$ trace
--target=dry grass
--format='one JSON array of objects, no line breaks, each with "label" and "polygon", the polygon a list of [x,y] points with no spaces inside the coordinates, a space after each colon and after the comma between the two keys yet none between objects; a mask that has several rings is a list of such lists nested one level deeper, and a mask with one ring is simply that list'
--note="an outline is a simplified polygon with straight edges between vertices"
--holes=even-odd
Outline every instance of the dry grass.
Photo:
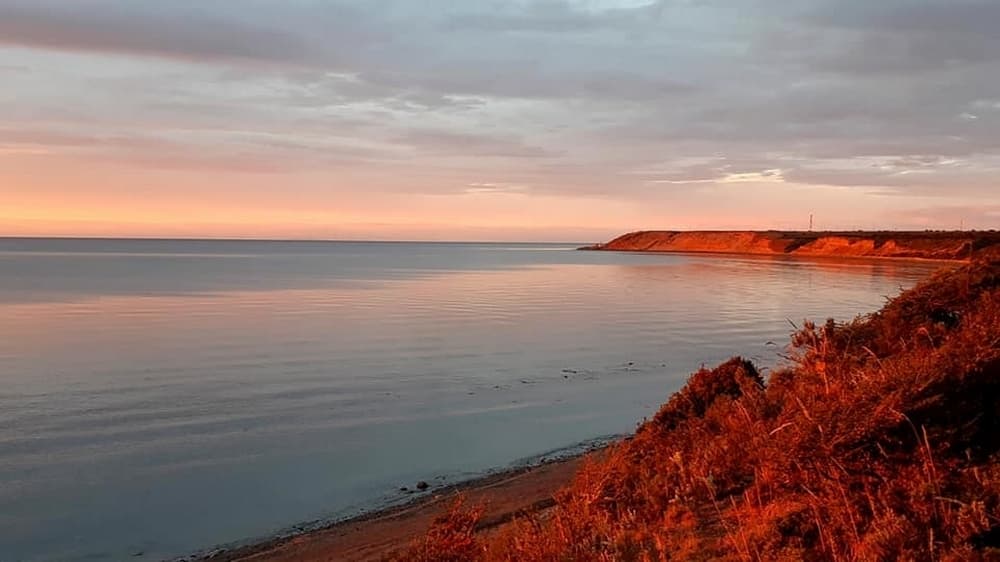
[{"label": "dry grass", "polygon": [[981,262],[938,275],[887,304],[882,311],[847,324],[806,325],[792,337],[790,366],[772,374],[765,384],[754,365],[739,358],[697,374],[628,440],[614,446],[602,461],[584,467],[545,518],[526,518],[487,536],[475,535],[477,512],[457,508],[401,559],[420,561],[480,561],[845,560],[1000,560],[1000,263]]}]

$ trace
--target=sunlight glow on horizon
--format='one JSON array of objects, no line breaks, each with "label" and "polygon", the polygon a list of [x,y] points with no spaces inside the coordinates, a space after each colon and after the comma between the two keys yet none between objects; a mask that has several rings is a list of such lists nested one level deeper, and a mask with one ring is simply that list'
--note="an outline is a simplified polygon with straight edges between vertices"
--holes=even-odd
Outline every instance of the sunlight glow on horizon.
[{"label": "sunlight glow on horizon", "polygon": [[[927,40],[927,13],[902,4],[874,8],[831,0],[807,0],[795,9],[764,3],[737,15],[713,3],[600,0],[433,5],[403,1],[379,9],[347,0],[279,3],[263,0],[242,6],[181,0],[167,4],[107,0],[87,5],[61,0],[9,4],[0,2],[0,235],[598,241],[637,229],[802,229],[814,213],[817,227],[828,230],[997,228],[1000,224],[1000,55],[1000,37],[989,51],[977,26],[997,12],[985,4],[934,22],[947,44]],[[903,48],[872,54],[860,48],[889,35]],[[804,43],[786,29],[800,29],[817,40]]]}]

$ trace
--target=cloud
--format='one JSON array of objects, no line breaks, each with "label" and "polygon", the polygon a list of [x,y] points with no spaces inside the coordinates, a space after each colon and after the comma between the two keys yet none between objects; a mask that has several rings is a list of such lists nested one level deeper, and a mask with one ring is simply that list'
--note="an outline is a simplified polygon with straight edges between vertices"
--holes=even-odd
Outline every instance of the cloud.
[{"label": "cloud", "polygon": [[810,19],[821,24],[850,28],[883,31],[926,32],[964,36],[982,36],[1000,39],[1000,30],[993,24],[1000,16],[1000,5],[990,1],[974,0],[959,0],[943,3],[927,0],[886,0],[876,3],[859,0],[842,0],[837,2],[823,2],[812,12]]},{"label": "cloud", "polygon": [[527,185],[498,182],[476,182],[468,184],[463,191],[468,194],[499,194],[522,193],[528,190],[531,186]]},{"label": "cloud", "polygon": [[347,171],[384,181],[384,190],[499,192],[526,185],[525,194],[622,200],[641,205],[722,184],[792,190],[797,185],[833,186],[856,191],[859,201],[877,191],[881,196],[995,201],[1000,147],[1000,3],[984,1],[864,0],[744,1],[737,6],[721,0],[535,0],[462,2],[286,0],[136,2],[129,0],[0,0],[0,72],[4,72],[4,149],[9,160],[22,151],[98,155],[140,167],[188,166],[281,173],[328,173],[336,182]]},{"label": "cloud", "polygon": [[[544,33],[512,50],[518,42],[510,38],[496,44],[484,31],[503,36],[515,19],[530,27],[547,28],[587,20],[600,27],[613,15],[585,12],[565,2],[528,2],[524,11],[496,10],[487,7],[467,11],[425,10],[413,2],[388,2],[376,9],[362,9],[355,3],[335,1],[324,2],[247,0],[238,4],[181,0],[169,3],[138,3],[121,0],[0,0],[0,44],[63,50],[73,52],[97,52],[165,58],[193,62],[277,66],[350,76],[354,87],[393,92],[403,97],[443,100],[446,95],[492,95],[510,97],[622,97],[636,99],[691,92],[691,84],[621,69],[620,61],[594,59],[582,66],[573,55],[600,54],[601,43],[563,43]],[[560,51],[558,59],[542,66],[536,62],[539,49]],[[340,85],[347,90],[353,86],[344,80]]]},{"label": "cloud", "polygon": [[960,228],[969,229],[996,229],[1000,218],[1000,205],[981,205],[975,206],[947,205],[900,210],[890,213],[889,219],[898,223],[904,224],[912,228],[956,229]]},{"label": "cloud", "polygon": [[173,3],[173,10],[158,4],[111,1],[80,0],[72,2],[45,0],[4,0],[0,5],[0,43],[72,51],[79,50],[166,57],[187,60],[218,59],[275,60],[291,61],[299,59],[308,53],[307,47],[291,33],[268,28],[197,8],[197,4],[182,1]]},{"label": "cloud", "polygon": [[528,145],[519,138],[471,133],[428,129],[414,129],[395,139],[398,143],[408,146],[421,153],[445,155],[517,158],[540,158],[557,155],[545,149]]}]

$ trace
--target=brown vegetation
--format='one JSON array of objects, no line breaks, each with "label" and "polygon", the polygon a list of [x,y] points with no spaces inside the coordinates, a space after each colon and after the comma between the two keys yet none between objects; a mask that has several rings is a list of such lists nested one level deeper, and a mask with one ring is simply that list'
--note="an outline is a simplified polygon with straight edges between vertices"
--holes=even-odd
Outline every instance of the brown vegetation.
[{"label": "brown vegetation", "polygon": [[766,383],[752,363],[736,358],[712,370],[702,369],[629,439],[612,447],[601,459],[587,464],[558,496],[556,507],[488,534],[475,533],[477,511],[457,508],[399,559],[422,561],[466,560],[471,561],[852,560],[1000,560],[1000,262],[979,262],[940,274],[888,303],[881,311],[846,324],[805,325],[793,336],[788,365],[772,373]]},{"label": "brown vegetation", "polygon": [[967,260],[971,258],[1000,255],[1000,232],[788,232],[770,231],[762,232],[740,231],[641,231],[626,234],[607,243],[585,248],[592,250],[663,252],[734,253],[739,254],[895,258],[950,260]]}]

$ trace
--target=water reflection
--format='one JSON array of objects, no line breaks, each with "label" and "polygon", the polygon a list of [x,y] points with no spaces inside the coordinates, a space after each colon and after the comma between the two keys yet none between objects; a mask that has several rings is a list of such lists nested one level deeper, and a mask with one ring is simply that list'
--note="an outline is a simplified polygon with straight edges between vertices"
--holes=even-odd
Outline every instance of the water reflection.
[{"label": "water reflection", "polygon": [[846,318],[877,308],[885,298],[930,272],[932,264],[561,252],[540,246],[414,245],[409,259],[404,245],[355,245],[285,254],[289,247],[233,246],[185,249],[174,243],[159,253],[55,250],[1,252],[0,347],[0,550],[16,559],[120,559],[139,549],[152,558],[180,555],[202,547],[264,534],[304,520],[338,515],[392,496],[398,485],[441,476],[454,479],[601,435],[629,431],[701,364],[713,364],[737,353],[773,363],[776,351],[766,342],[787,340],[788,320]]}]

